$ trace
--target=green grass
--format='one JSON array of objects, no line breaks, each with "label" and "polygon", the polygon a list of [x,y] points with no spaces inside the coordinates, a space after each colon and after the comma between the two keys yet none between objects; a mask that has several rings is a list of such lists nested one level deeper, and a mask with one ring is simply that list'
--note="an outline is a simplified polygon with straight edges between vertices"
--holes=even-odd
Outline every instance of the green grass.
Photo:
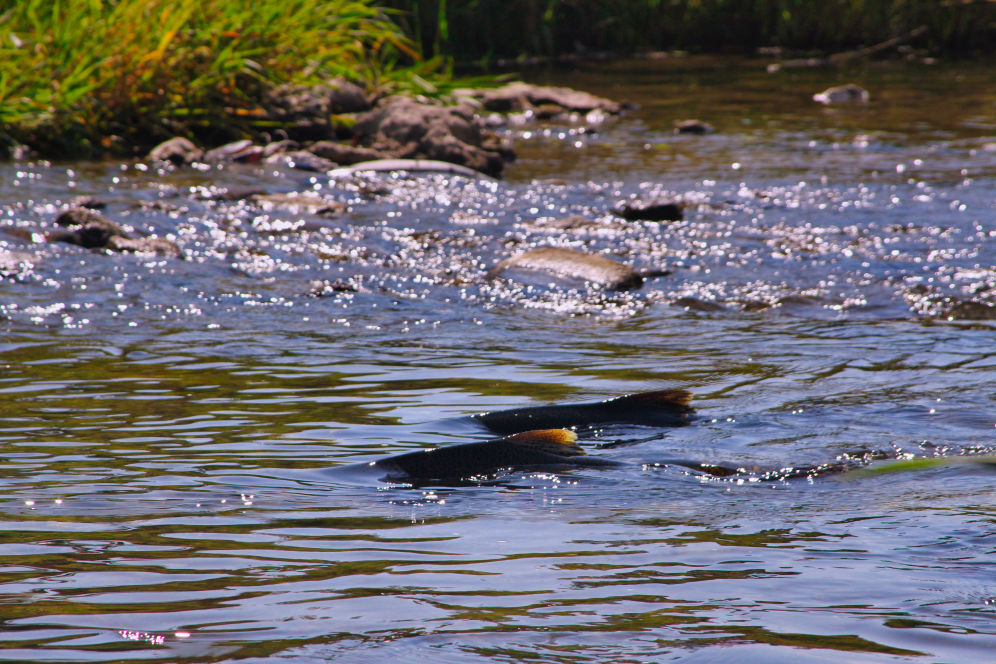
[{"label": "green grass", "polygon": [[143,145],[179,133],[217,132],[234,134],[251,125],[262,92],[267,86],[286,82],[311,83],[339,75],[375,88],[402,80],[395,67],[400,58],[414,56],[410,43],[386,12],[369,0],[0,0],[0,143],[26,143],[45,153],[75,155],[114,151],[116,146]]},{"label": "green grass", "polygon": [[777,45],[799,50],[838,51],[879,42],[924,24],[929,30],[915,45],[941,53],[962,54],[996,49],[996,0],[462,0],[87,0],[0,0],[0,155],[13,144],[27,144],[47,156],[73,157],[128,153],[174,135],[187,135],[214,144],[262,129],[260,101],[267,87],[286,82],[308,84],[339,76],[364,84],[367,88],[443,96],[456,83],[446,68],[455,60],[488,63],[499,57],[570,54],[580,47],[618,52],[646,49],[751,52],[759,46]]}]

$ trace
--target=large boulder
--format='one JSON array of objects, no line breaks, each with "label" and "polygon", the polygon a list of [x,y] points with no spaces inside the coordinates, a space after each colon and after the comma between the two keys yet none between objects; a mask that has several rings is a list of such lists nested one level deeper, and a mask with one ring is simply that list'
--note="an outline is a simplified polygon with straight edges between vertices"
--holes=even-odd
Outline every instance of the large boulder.
[{"label": "large boulder", "polygon": [[361,87],[338,78],[325,85],[314,86],[288,85],[277,86],[267,92],[264,102],[270,120],[281,123],[289,138],[301,141],[324,140],[334,137],[335,131],[331,121],[331,115],[365,112],[371,108],[370,99]]},{"label": "large boulder", "polygon": [[381,154],[405,158],[424,157],[462,165],[490,175],[500,175],[506,160],[513,155],[496,136],[483,130],[479,120],[469,106],[446,107],[424,103],[404,98],[393,98],[359,119],[353,128],[356,142]]},{"label": "large boulder", "polygon": [[611,114],[621,113],[622,105],[617,102],[581,91],[568,88],[533,85],[521,82],[513,82],[499,88],[468,91],[460,91],[460,94],[467,94],[478,101],[484,109],[499,112],[519,112],[531,109],[557,107],[566,112],[587,113],[598,110]]}]

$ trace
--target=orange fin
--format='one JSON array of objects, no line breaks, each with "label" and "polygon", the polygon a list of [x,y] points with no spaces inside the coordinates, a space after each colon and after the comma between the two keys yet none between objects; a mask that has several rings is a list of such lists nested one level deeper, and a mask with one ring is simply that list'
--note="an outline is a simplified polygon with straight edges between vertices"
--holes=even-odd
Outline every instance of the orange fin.
[{"label": "orange fin", "polygon": [[577,433],[566,429],[538,429],[524,432],[504,437],[501,440],[523,447],[561,456],[577,456],[585,454],[584,450],[577,444]]}]

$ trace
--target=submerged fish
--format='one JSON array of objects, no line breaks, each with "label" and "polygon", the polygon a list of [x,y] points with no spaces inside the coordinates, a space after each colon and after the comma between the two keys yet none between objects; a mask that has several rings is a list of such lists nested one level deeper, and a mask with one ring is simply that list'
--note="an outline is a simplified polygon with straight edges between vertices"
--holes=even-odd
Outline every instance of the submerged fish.
[{"label": "submerged fish", "polygon": [[578,466],[616,466],[617,462],[597,457],[587,457],[584,451],[577,443],[577,434],[561,428],[529,431],[493,440],[453,445],[401,454],[364,464],[365,468],[385,471],[385,479],[420,482],[433,480],[450,481],[493,475],[501,471],[514,469],[559,468]]},{"label": "submerged fish", "polygon": [[685,424],[694,411],[688,404],[691,394],[684,390],[673,389],[633,394],[598,402],[530,407],[474,415],[470,419],[505,437],[492,440],[452,445],[401,454],[366,463],[340,467],[338,471],[370,478],[373,472],[379,480],[421,483],[436,481],[451,483],[483,478],[508,470],[539,469],[562,469],[574,467],[610,467],[622,465],[616,461],[600,457],[589,457],[577,442],[577,433],[567,429],[614,423],[659,426],[679,426]]},{"label": "submerged fish", "polygon": [[655,426],[679,426],[686,424],[694,409],[689,406],[690,392],[679,389],[669,389],[628,395],[598,402],[530,407],[484,413],[472,417],[493,432],[505,435],[535,429],[572,428],[603,424],[631,424]]}]

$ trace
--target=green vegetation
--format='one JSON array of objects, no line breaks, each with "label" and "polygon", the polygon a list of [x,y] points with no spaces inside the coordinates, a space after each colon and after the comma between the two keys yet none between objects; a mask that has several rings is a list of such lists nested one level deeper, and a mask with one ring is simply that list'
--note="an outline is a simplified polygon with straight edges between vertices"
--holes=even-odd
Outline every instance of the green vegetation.
[{"label": "green vegetation", "polygon": [[996,0],[469,0],[461,3],[443,0],[386,0],[391,7],[401,11],[405,27],[424,54],[450,54],[459,60],[488,62],[497,58],[512,58],[525,54],[550,56],[568,54],[584,49],[598,51],[675,50],[752,53],[760,47],[778,46],[793,50],[835,52],[879,43],[908,33],[922,24],[928,31],[915,44],[936,53],[965,55],[980,51],[992,52],[996,43]]},{"label": "green vegetation", "polygon": [[124,146],[141,145],[180,133],[209,133],[224,128],[229,133],[251,122],[264,88],[284,82],[311,83],[339,75],[376,88],[392,75],[399,57],[414,56],[408,41],[387,14],[371,0],[0,0],[0,144],[26,143],[48,154],[94,154]]},{"label": "green vegetation", "polygon": [[613,51],[674,50],[752,52],[759,46],[782,46],[796,50],[832,52],[877,43],[925,26],[914,46],[951,55],[993,50],[996,40],[996,0],[467,0],[460,2],[441,0],[0,0],[0,156],[14,144],[27,144],[44,154],[71,156],[127,153],[173,135],[187,135],[215,145],[264,127],[263,92],[279,83],[310,84],[340,76],[364,85],[371,91],[393,90],[442,95],[454,83],[448,74],[438,72],[441,63],[478,61],[486,65],[500,57],[572,54],[580,49]]}]

